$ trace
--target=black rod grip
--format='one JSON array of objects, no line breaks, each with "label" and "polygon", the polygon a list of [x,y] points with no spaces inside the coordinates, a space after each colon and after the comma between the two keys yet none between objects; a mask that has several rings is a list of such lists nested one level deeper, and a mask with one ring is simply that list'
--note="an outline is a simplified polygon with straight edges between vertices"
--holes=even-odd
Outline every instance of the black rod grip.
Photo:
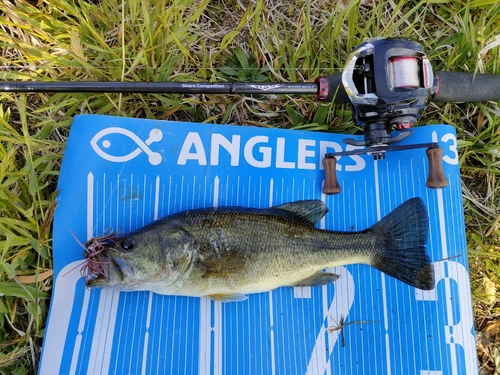
[{"label": "black rod grip", "polygon": [[436,71],[435,74],[438,79],[436,92],[432,98],[432,102],[475,102],[496,101],[500,101],[500,75],[482,74],[478,74],[462,72],[454,72]]},{"label": "black rod grip", "polygon": [[[500,101],[500,75],[484,74],[477,74],[465,72],[454,72],[436,71],[435,74],[437,81],[435,84],[436,90],[432,98],[432,102],[475,102],[496,101]],[[317,80],[318,86],[318,93],[315,97],[319,100],[337,103],[344,103],[350,101],[342,83],[342,74],[334,74],[325,77],[321,77]]]}]

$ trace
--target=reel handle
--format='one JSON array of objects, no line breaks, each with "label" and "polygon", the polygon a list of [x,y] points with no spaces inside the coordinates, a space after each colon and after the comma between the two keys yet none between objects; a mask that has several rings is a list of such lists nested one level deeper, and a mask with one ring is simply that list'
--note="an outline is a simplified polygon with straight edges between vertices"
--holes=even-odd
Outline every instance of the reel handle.
[{"label": "reel handle", "polygon": [[[353,155],[365,154],[369,153],[382,155],[389,151],[407,150],[427,147],[426,153],[429,163],[429,169],[428,178],[426,182],[426,187],[435,189],[447,187],[449,184],[444,174],[442,156],[443,152],[436,142],[426,143],[409,145],[385,146],[374,147],[326,154],[322,162],[324,167],[325,177],[322,193],[326,195],[338,194],[341,190],[336,174],[336,167],[337,161],[336,156]],[[384,158],[375,158],[378,160]]]}]

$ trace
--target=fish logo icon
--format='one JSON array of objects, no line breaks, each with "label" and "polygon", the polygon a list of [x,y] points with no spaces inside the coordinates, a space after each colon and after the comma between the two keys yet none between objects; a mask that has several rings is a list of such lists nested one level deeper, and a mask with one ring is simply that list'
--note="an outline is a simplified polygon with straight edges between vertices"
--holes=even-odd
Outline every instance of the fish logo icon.
[{"label": "fish logo icon", "polygon": [[[138,136],[129,130],[118,127],[110,127],[100,131],[91,139],[90,143],[95,152],[104,159],[113,162],[125,162],[133,159],[143,152],[148,156],[149,163],[153,165],[157,165],[161,163],[162,157],[160,153],[152,151],[149,147],[153,142],[158,142],[163,138],[163,134],[161,130],[156,128],[151,130],[148,137],[145,141],[141,140]],[[115,134],[120,134],[132,140],[138,147],[126,155],[119,156],[111,155],[103,149],[109,149],[112,145],[112,141],[105,139],[106,136]]]}]

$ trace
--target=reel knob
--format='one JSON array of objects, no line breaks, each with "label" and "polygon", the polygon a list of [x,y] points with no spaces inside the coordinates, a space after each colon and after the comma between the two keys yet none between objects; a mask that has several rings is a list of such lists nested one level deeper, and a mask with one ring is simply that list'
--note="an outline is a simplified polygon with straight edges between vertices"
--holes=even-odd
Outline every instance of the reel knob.
[{"label": "reel knob", "polygon": [[426,184],[427,188],[443,188],[449,185],[444,173],[442,165],[442,147],[431,147],[426,150],[427,157],[429,162],[429,171],[428,178]]},{"label": "reel knob", "polygon": [[337,161],[335,157],[326,157],[323,159],[323,163],[325,174],[325,179],[322,192],[327,195],[338,194],[341,190],[337,180],[336,171],[336,165]]}]

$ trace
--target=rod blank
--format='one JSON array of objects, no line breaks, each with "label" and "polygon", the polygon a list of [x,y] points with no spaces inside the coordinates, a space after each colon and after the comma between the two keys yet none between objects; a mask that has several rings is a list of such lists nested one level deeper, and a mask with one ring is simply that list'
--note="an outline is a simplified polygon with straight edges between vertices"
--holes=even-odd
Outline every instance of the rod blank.
[{"label": "rod blank", "polygon": [[185,82],[181,83],[171,82],[109,82],[87,81],[64,81],[56,82],[24,81],[20,82],[14,81],[8,82],[0,82],[0,92],[38,92],[53,93],[57,92],[72,93],[80,92],[89,93],[175,93],[198,94],[204,93],[227,94],[316,94],[318,87],[316,83],[219,83]]}]

